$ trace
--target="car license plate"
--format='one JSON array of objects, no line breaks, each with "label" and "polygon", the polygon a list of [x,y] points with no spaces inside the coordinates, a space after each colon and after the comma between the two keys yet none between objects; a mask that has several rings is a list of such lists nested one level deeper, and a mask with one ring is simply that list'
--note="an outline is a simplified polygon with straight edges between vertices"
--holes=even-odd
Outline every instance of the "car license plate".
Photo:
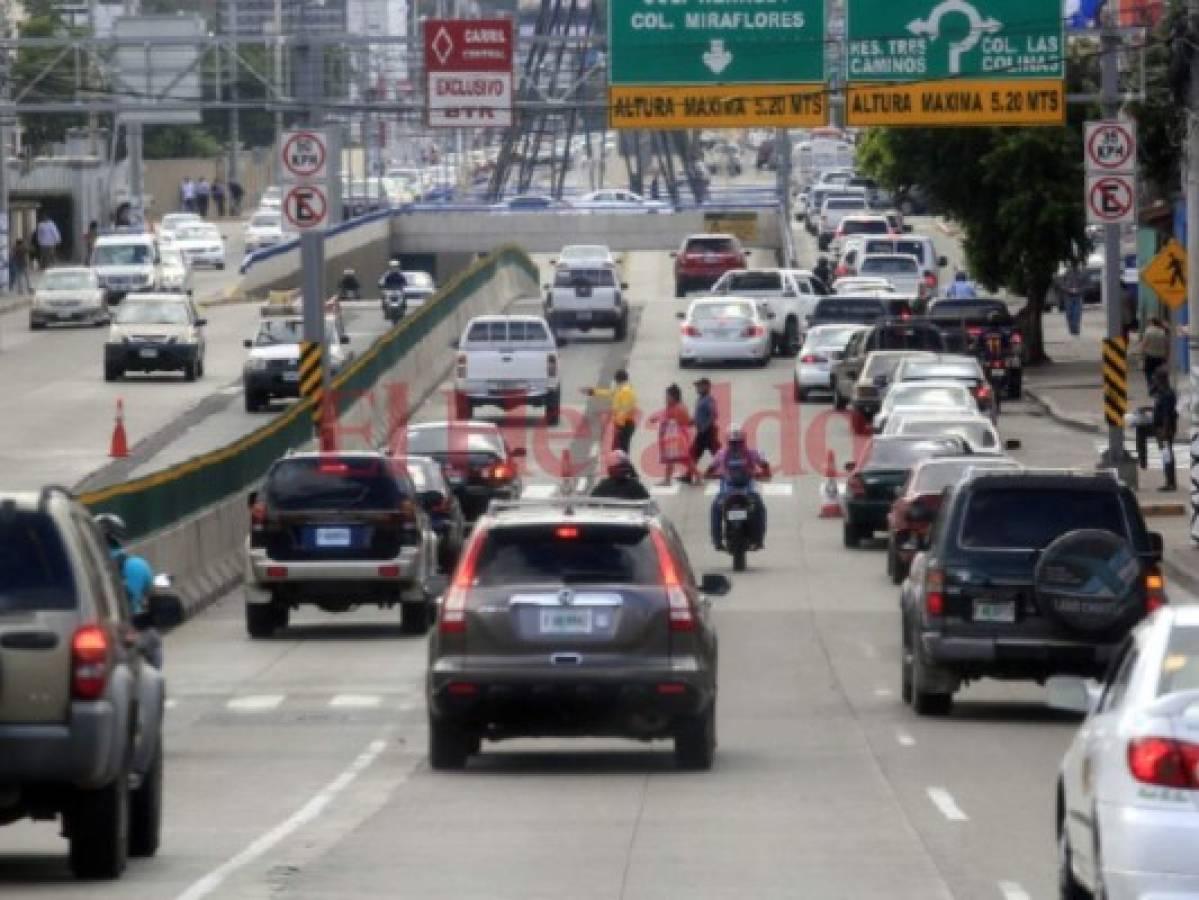
[{"label": "car license plate", "polygon": [[585,609],[541,609],[540,614],[540,633],[548,635],[567,635],[588,634],[592,633],[592,611]]},{"label": "car license plate", "polygon": [[727,515],[730,521],[746,521],[748,518],[748,511],[743,509],[737,509],[733,510],[730,510]]},{"label": "car license plate", "polygon": [[153,359],[158,357],[159,353],[157,349],[151,348],[145,348],[140,350],[139,356],[145,359]]},{"label": "car license plate", "polygon": [[975,600],[973,608],[973,620],[977,622],[1006,623],[1014,623],[1016,619],[1016,610],[1014,601],[1007,601]]},{"label": "car license plate", "polygon": [[1005,374],[1005,369],[1001,368],[991,368],[990,373],[991,377],[1003,377]]},{"label": "car license plate", "polygon": [[283,373],[282,380],[286,382],[299,382],[299,372],[288,371]]},{"label": "car license plate", "polygon": [[488,383],[488,390],[494,392],[500,392],[507,393],[518,392],[527,390],[527,384],[524,382],[508,381],[494,381]]},{"label": "car license plate", "polygon": [[351,540],[351,533],[349,528],[343,527],[321,527],[316,530],[316,546],[326,548],[345,548],[350,546]]}]

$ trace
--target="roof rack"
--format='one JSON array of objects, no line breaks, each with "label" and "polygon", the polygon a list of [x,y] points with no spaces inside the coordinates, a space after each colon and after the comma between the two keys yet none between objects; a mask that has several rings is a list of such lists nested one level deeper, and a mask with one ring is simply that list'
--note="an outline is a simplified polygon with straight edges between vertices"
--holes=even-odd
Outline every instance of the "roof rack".
[{"label": "roof rack", "polygon": [[571,496],[539,499],[492,500],[488,508],[489,513],[550,508],[561,509],[564,515],[572,515],[576,509],[639,512],[649,515],[658,515],[659,508],[655,500],[626,500],[586,496]]},{"label": "roof rack", "polygon": [[1017,470],[1000,468],[992,469],[980,469],[976,475],[981,478],[994,478],[1011,477],[1015,475],[1022,477],[1061,477],[1084,478],[1103,477],[1119,482],[1118,470],[1108,468],[1098,469],[1080,469],[1041,467],[1023,467]]}]

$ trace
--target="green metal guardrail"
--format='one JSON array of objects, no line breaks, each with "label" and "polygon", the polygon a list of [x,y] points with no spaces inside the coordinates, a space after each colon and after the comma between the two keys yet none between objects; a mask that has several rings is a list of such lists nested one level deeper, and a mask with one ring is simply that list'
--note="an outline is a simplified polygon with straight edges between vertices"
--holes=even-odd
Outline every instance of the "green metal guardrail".
[{"label": "green metal guardrail", "polygon": [[[229,445],[152,474],[85,493],[79,498],[93,513],[110,512],[122,516],[132,537],[140,537],[161,529],[252,486],[275,460],[312,439],[310,400],[296,404],[263,427]],[[376,385],[400,359],[463,302],[493,278],[502,266],[518,266],[536,281],[538,269],[526,253],[516,246],[506,246],[479,260],[453,278],[422,308],[389,330],[332,382],[339,414]]]}]

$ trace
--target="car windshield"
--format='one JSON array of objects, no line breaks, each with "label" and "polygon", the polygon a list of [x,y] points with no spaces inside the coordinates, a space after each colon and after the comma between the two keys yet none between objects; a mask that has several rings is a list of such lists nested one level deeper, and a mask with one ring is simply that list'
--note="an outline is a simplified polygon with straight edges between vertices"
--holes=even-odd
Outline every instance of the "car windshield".
[{"label": "car windshield", "polygon": [[853,335],[857,332],[856,328],[849,327],[845,328],[832,328],[815,330],[809,335],[804,347],[826,349],[830,348],[843,349]]},{"label": "car windshield", "polygon": [[900,469],[909,468],[925,458],[940,455],[956,454],[962,450],[960,441],[949,439],[932,439],[922,440],[881,438],[874,441],[870,446],[863,469]]},{"label": "car windshield", "polygon": [[731,254],[737,252],[737,245],[731,238],[692,238],[687,241],[685,253],[690,254]]},{"label": "car windshield", "polygon": [[488,454],[499,457],[505,456],[501,437],[497,434],[472,430],[465,425],[434,428],[412,429],[407,434],[407,451],[414,454],[425,455],[441,455],[452,453]]},{"label": "car windshield", "polygon": [[993,427],[985,421],[970,421],[949,419],[931,420],[917,420],[902,422],[898,433],[902,435],[954,435],[964,438],[974,449],[995,449],[999,444]]},{"label": "car windshield", "polygon": [[871,353],[867,359],[862,374],[868,378],[875,378],[879,376],[889,376],[903,359],[902,355],[890,353],[883,354],[879,353]]},{"label": "car windshield", "polygon": [[660,579],[657,557],[649,531],[644,526],[576,525],[549,524],[498,528],[488,533],[478,559],[476,586],[486,587],[529,584],[577,584],[614,582],[635,584],[658,583]]},{"label": "car windshield", "polygon": [[1042,549],[1067,532],[1082,529],[1102,529],[1121,535],[1127,534],[1122,508],[1117,494],[1114,490],[1091,491],[1005,485],[1002,489],[980,489],[969,498],[961,529],[961,545],[967,548],[994,549]]},{"label": "car windshield", "polygon": [[145,265],[151,264],[153,257],[152,249],[149,244],[138,243],[136,244],[121,244],[99,245],[93,250],[92,265],[97,266]]},{"label": "car windshield", "polygon": [[1176,625],[1172,629],[1163,661],[1157,689],[1157,697],[1176,692],[1199,690],[1199,628]]},{"label": "car windshield", "polygon": [[960,481],[971,469],[1018,469],[1017,464],[1004,460],[996,460],[988,461],[985,457],[967,460],[939,461],[920,466],[916,472],[909,490],[910,494],[927,494],[938,493]]},{"label": "car windshield", "polygon": [[616,283],[611,269],[606,267],[596,268],[560,268],[556,274],[555,281],[555,287],[613,287]]},{"label": "car windshield", "polygon": [[1010,325],[1012,321],[1011,315],[1005,304],[1000,301],[970,300],[942,300],[934,304],[929,315],[937,320],[963,320],[968,323],[980,323],[987,322],[990,316],[998,315],[1000,325]]},{"label": "car windshield", "polygon": [[964,388],[949,386],[905,385],[895,386],[888,395],[888,400],[891,406],[932,407],[968,407],[973,401],[971,396]]},{"label": "car windshield", "polygon": [[75,603],[73,575],[61,539],[51,519],[43,513],[18,511],[0,515],[0,615],[38,611],[72,609]]},{"label": "car windshield", "polygon": [[372,458],[343,459],[323,457],[286,460],[279,462],[266,479],[266,499],[273,508],[285,511],[308,510],[396,510],[406,495],[387,463],[383,459]]},{"label": "car windshield", "polygon": [[182,240],[219,240],[219,231],[213,226],[204,225],[202,226],[187,226],[179,228],[176,232],[177,239]]},{"label": "car windshield", "polygon": [[119,325],[186,325],[189,321],[187,310],[183,303],[172,301],[150,301],[125,299],[116,315],[115,323]]},{"label": "car windshield", "polygon": [[301,319],[276,318],[268,318],[261,322],[254,342],[256,346],[268,346],[280,344],[296,344],[300,342],[303,332],[303,323]]},{"label": "car windshield", "polygon": [[909,256],[896,256],[874,257],[865,257],[860,264],[859,271],[864,274],[887,275],[909,275],[918,274],[918,266],[916,260]]},{"label": "car windshield", "polygon": [[710,321],[722,319],[748,319],[752,317],[752,306],[747,303],[704,303],[695,305],[692,309],[690,317],[693,321]]},{"label": "car windshield", "polygon": [[50,270],[43,277],[40,284],[41,289],[53,291],[76,290],[85,290],[92,289],[95,285],[94,279],[88,272],[71,272]]},{"label": "car windshield", "polygon": [[777,272],[747,272],[730,273],[724,280],[723,287],[730,292],[751,291],[777,291],[782,289],[782,275]]},{"label": "car windshield", "polygon": [[160,226],[160,230],[174,230],[188,223],[200,222],[199,215],[187,214],[181,215],[175,214],[164,216]]}]

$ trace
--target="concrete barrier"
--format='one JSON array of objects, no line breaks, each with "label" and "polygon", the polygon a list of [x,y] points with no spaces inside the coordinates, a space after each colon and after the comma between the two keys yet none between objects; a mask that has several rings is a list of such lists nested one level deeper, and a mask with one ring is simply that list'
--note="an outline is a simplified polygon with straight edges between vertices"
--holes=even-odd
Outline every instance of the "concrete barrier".
[{"label": "concrete barrier", "polygon": [[[497,266],[492,276],[437,325],[387,372],[372,396],[359,398],[341,418],[341,445],[346,449],[372,449],[387,445],[392,428],[403,425],[389,401],[388,383],[404,386],[409,411],[430,395],[446,376],[455,356],[448,347],[471,317],[502,310],[521,297],[538,296],[538,282],[517,264]],[[244,578],[244,544],[248,530],[246,493],[236,493],[171,526],[134,543],[134,550],[147,558],[156,571],[172,573],[188,614],[194,613],[234,588]]]}]

